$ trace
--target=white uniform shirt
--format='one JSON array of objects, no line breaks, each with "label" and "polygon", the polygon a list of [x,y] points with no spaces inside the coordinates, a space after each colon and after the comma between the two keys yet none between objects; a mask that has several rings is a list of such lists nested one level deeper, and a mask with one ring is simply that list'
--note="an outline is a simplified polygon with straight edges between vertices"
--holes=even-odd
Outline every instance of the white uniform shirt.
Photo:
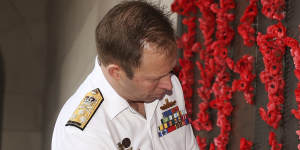
[{"label": "white uniform shirt", "polygon": [[[153,102],[144,104],[145,108],[146,118],[141,115],[131,108],[127,101],[120,97],[105,78],[96,58],[94,70],[89,75],[77,90],[74,95],[70,97],[63,107],[56,122],[52,139],[52,150],[197,150],[199,149],[194,136],[191,126],[187,121],[183,94],[180,83],[176,76],[172,75],[171,79],[173,87],[171,96],[167,95],[161,100],[156,100]],[[86,125],[82,130],[74,126],[66,126],[73,113],[78,107],[86,94],[97,88],[100,90],[104,99]],[[167,105],[166,98],[169,101]],[[164,107],[168,109],[163,110]]]}]

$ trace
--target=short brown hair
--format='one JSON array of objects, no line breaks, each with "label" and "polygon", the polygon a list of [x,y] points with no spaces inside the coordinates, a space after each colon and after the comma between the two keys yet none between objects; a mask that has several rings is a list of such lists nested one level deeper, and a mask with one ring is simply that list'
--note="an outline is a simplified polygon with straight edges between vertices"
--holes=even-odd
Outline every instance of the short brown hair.
[{"label": "short brown hair", "polygon": [[133,78],[133,68],[139,67],[141,58],[143,51],[143,47],[145,42],[154,43],[159,48],[170,52],[170,44],[176,45],[175,38],[175,34],[171,22],[168,17],[170,16],[165,13],[158,7],[154,5],[144,1],[124,1],[117,5],[112,8],[104,17],[97,26],[96,31],[96,38],[97,50],[99,57],[100,61],[105,65],[113,63],[117,63],[126,73],[129,78]]}]

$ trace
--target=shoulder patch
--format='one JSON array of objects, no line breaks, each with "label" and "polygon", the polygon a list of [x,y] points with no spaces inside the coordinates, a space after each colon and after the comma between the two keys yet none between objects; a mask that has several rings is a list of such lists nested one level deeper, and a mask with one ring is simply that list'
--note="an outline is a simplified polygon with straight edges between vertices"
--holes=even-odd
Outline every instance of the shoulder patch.
[{"label": "shoulder patch", "polygon": [[84,130],[84,129],[94,114],[97,110],[99,106],[100,106],[104,99],[99,89],[97,88],[86,94],[84,98],[82,100],[79,105],[73,113],[71,117],[67,123],[66,122],[66,126],[74,126],[82,130]]}]

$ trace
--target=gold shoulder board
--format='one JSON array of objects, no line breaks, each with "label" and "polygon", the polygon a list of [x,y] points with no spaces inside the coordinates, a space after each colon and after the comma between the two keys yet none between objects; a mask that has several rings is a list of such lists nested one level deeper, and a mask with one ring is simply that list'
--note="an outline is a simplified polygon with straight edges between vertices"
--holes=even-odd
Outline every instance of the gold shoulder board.
[{"label": "gold shoulder board", "polygon": [[103,101],[104,99],[99,89],[97,88],[86,94],[85,96],[79,105],[73,113],[71,117],[67,123],[66,122],[66,126],[74,126],[82,130],[84,130],[84,129]]}]

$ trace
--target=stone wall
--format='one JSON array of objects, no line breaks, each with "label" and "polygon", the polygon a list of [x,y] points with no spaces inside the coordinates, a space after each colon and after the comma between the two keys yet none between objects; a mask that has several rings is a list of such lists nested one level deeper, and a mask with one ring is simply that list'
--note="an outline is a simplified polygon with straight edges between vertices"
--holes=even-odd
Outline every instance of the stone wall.
[{"label": "stone wall", "polygon": [[47,42],[46,6],[48,1],[44,0],[28,0],[24,1],[10,0],[0,0],[0,49],[3,58],[1,66],[5,68],[4,72],[5,80],[5,86],[4,97],[0,102],[4,105],[0,109],[3,114],[2,125],[2,139],[1,150],[14,150],[18,149],[29,150],[40,150],[42,147],[42,117],[43,113],[42,108],[45,98],[44,92],[45,90],[45,74],[47,69],[45,65]]}]

